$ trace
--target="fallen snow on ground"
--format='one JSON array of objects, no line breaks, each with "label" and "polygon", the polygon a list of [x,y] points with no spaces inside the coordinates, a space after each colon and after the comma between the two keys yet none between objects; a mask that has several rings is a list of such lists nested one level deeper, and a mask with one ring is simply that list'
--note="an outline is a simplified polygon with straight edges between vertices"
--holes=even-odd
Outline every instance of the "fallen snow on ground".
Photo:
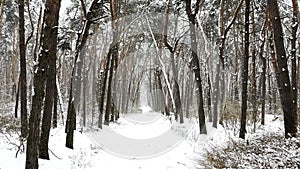
[{"label": "fallen snow on ground", "polygon": [[[196,142],[197,139],[204,141],[208,136],[199,137],[198,129],[196,119],[185,119],[185,124],[180,124],[163,116],[159,113],[154,112],[148,107],[142,107],[140,113],[123,115],[118,122],[97,131],[89,129],[85,132],[81,133],[75,130],[74,141],[74,150],[65,148],[65,135],[63,125],[56,129],[51,130],[51,135],[49,144],[50,154],[50,161],[44,160],[39,160],[40,169],[65,169],[69,168],[74,169],[88,168],[95,169],[93,168],[116,169],[120,168],[141,169],[179,169],[194,168],[195,153],[199,145]],[[17,158],[14,157],[17,150],[15,145],[11,145],[8,140],[4,137],[4,134],[0,134],[0,169],[17,169],[25,167],[25,153],[19,153]],[[10,136],[10,140],[16,140],[17,134]]]},{"label": "fallen snow on ground", "polygon": [[[197,159],[202,151],[206,148],[208,144],[224,144],[229,139],[228,134],[220,125],[217,130],[213,128],[211,123],[207,123],[208,135],[199,135],[199,125],[196,119],[185,119],[185,124],[180,124],[155,112],[147,107],[143,107],[139,113],[123,115],[118,122],[108,126],[104,126],[103,130],[87,129],[82,133],[75,131],[74,140],[74,150],[67,149],[64,145],[65,139],[64,126],[51,130],[51,134],[49,146],[51,161],[39,160],[40,168],[45,169],[98,169],[96,168],[111,169],[127,168],[134,169],[179,169],[194,168],[199,165]],[[9,134],[0,134],[0,169],[17,169],[25,167],[25,153],[19,153],[17,158],[15,158],[18,142],[16,133]],[[280,130],[282,127],[282,121],[274,118],[274,116],[267,115],[267,119],[266,126],[258,126],[260,129],[258,133],[268,130]]]}]

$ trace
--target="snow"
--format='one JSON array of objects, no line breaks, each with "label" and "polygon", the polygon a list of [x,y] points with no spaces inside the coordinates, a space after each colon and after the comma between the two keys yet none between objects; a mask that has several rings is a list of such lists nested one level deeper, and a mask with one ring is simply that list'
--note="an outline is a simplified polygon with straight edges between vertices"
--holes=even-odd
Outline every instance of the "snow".
[{"label": "snow", "polygon": [[[209,136],[200,136],[196,119],[185,119],[185,124],[180,124],[167,118],[159,113],[154,111],[148,107],[141,107],[141,113],[122,115],[119,121],[109,126],[103,126],[103,130],[86,128],[85,132],[81,133],[77,130],[74,134],[74,150],[68,149],[64,147],[65,139],[64,126],[51,130],[51,135],[49,144],[50,154],[50,161],[44,160],[39,160],[39,164],[41,169],[91,168],[103,168],[107,169],[126,168],[140,168],[144,169],[151,168],[163,169],[166,168],[175,169],[194,168],[195,153],[198,148],[197,139],[201,144]],[[14,157],[17,149],[14,145],[10,145],[4,137],[4,134],[0,134],[0,168],[24,168],[25,164],[25,153],[19,153],[17,158]],[[16,139],[18,135],[13,135],[12,140]]]},{"label": "snow", "polygon": [[[64,146],[65,140],[64,126],[61,125],[57,128],[51,130],[49,146],[50,161],[46,160],[39,160],[40,169],[64,169],[68,168],[75,169],[94,169],[98,168],[113,169],[123,168],[142,169],[169,169],[204,168],[197,160],[203,159],[202,153],[208,151],[211,145],[226,145],[231,138],[238,140],[232,132],[220,126],[216,129],[212,127],[212,123],[207,123],[208,135],[200,135],[197,120],[196,118],[186,119],[184,124],[180,124],[162,115],[158,112],[154,112],[150,107],[145,106],[140,108],[139,111],[129,114],[122,114],[118,122],[113,123],[109,126],[103,126],[102,130],[95,128],[85,128],[82,134],[78,129],[74,134],[74,150],[68,149]],[[19,153],[17,158],[14,157],[17,151],[16,145],[19,145],[17,132],[10,132],[10,134],[4,130],[0,134],[0,168],[4,169],[25,168],[25,153]],[[268,132],[278,131],[283,132],[283,121],[281,116],[270,115],[266,114],[266,126],[258,125],[256,133],[246,133],[246,140],[253,140],[253,136],[258,135],[264,135]],[[265,152],[274,153],[274,149],[270,149]]]},{"label": "snow", "polygon": [[62,1],[61,2],[61,6],[60,13],[63,14],[66,10],[66,8],[70,6],[72,2],[70,1],[72,0],[64,0]]}]

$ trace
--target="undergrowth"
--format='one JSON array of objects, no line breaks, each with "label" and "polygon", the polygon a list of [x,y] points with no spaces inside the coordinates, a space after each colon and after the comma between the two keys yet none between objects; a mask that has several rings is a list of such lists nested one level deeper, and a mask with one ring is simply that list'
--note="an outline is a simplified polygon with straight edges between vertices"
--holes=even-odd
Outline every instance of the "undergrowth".
[{"label": "undergrowth", "polygon": [[20,120],[15,118],[11,115],[2,114],[0,117],[0,133],[2,133],[18,131],[20,130]]},{"label": "undergrowth", "polygon": [[255,134],[251,136],[248,140],[232,139],[222,146],[210,144],[206,149],[201,156],[205,158],[199,160],[199,165],[205,168],[300,168],[300,137],[288,139],[285,139],[281,133],[276,133],[272,133],[260,134]]}]

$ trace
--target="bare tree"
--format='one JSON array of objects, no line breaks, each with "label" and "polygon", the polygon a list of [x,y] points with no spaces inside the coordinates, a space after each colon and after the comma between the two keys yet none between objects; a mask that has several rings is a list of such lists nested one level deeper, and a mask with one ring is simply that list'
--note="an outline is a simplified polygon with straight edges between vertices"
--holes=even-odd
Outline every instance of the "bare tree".
[{"label": "bare tree", "polygon": [[297,113],[296,100],[294,100],[292,86],[290,79],[289,72],[287,63],[288,61],[286,54],[283,37],[283,32],[281,22],[280,14],[278,5],[277,0],[266,0],[269,8],[271,24],[273,32],[275,46],[276,56],[276,63],[278,67],[276,74],[276,78],[281,101],[282,108],[283,110],[284,116],[285,138],[294,137],[297,135]]},{"label": "bare tree", "polygon": [[[165,22],[164,24],[163,37],[162,37],[164,45],[166,46],[170,53],[171,63],[172,70],[173,74],[173,80],[174,78],[173,85],[173,92],[175,104],[174,106],[175,108],[175,119],[177,120],[179,114],[180,122],[181,123],[185,122],[184,121],[183,116],[181,99],[179,86],[178,75],[178,69],[175,64],[175,54],[177,50],[178,46],[178,43],[180,39],[177,39],[175,42],[174,47],[170,46],[172,45],[168,43],[168,26],[169,16],[170,10],[171,0],[169,0],[168,3],[166,11]],[[175,27],[176,30],[177,28],[177,19],[179,18],[176,18]]]},{"label": "bare tree", "polygon": [[[268,12],[266,12],[266,16],[265,21],[262,28],[260,35],[261,43],[259,47],[259,57],[262,63],[261,81],[262,85],[261,86],[261,124],[264,125],[265,123],[265,118],[266,96],[266,78],[267,60],[265,56],[264,55],[264,51],[266,39],[266,29],[268,21]],[[266,11],[268,11],[267,9]]]},{"label": "bare tree", "polygon": [[220,81],[222,76],[224,82],[224,71],[221,71],[221,66],[219,65],[222,65],[222,69],[224,69],[225,62],[224,59],[224,52],[228,33],[236,20],[240,11],[242,7],[244,0],[241,0],[236,9],[230,22],[226,27],[225,22],[224,14],[225,10],[225,2],[226,1],[222,0],[220,2],[221,7],[220,5],[219,28],[219,35],[221,39],[219,47],[219,62],[217,67],[214,87],[213,98],[213,113],[214,117],[213,122],[213,127],[217,128],[218,116],[218,108],[220,96],[220,90],[221,86]]},{"label": "bare tree", "polygon": [[24,24],[25,20],[24,15],[24,0],[20,0],[19,3],[19,45],[20,63],[20,67],[21,71],[20,72],[19,83],[20,87],[21,107],[21,135],[22,137],[26,137],[28,133],[27,104],[27,87],[26,68],[26,54],[25,35],[25,28]]},{"label": "bare tree", "polygon": [[112,51],[111,54],[111,58],[109,70],[108,84],[107,93],[106,108],[104,124],[107,125],[109,125],[109,116],[111,112],[113,107],[112,105],[114,104],[112,98],[112,84],[113,76],[115,75],[114,72],[117,68],[118,64],[118,50],[119,46],[118,39],[118,24],[117,20],[118,16],[119,2],[118,0],[110,0],[110,6],[112,21],[113,39],[112,43],[111,43],[110,47]]},{"label": "bare tree", "polygon": [[60,7],[60,1],[54,0],[47,0],[45,6],[44,25],[43,30],[42,47],[41,52],[38,60],[38,64],[36,72],[34,75],[34,94],[32,97],[32,107],[30,116],[29,131],[26,153],[26,169],[37,169],[38,167],[39,146],[40,130],[40,121],[41,113],[43,105],[43,101],[45,93],[45,88],[47,77],[47,70],[48,62],[56,53],[56,43],[57,39],[56,38],[57,34],[54,32],[57,28],[57,23],[56,14]]},{"label": "bare tree", "polygon": [[45,103],[43,112],[42,123],[40,140],[39,149],[39,156],[40,158],[49,160],[48,146],[49,142],[49,136],[50,132],[52,115],[55,97],[56,95],[56,62],[57,55],[56,57],[57,51],[56,53],[57,45],[58,24],[59,18],[60,2],[58,2],[58,3],[52,6],[52,10],[48,12],[51,13],[51,18],[49,17],[44,19],[52,20],[51,21],[52,28],[48,40],[52,42],[51,47],[48,52],[49,52],[48,65],[46,71],[47,80],[46,83],[46,88]]},{"label": "bare tree", "polygon": [[202,82],[200,74],[200,68],[197,49],[197,45],[196,28],[196,16],[199,11],[200,6],[203,1],[199,0],[197,0],[195,5],[194,14],[192,11],[192,5],[191,0],[185,0],[186,6],[186,11],[189,21],[190,32],[191,44],[192,59],[191,60],[192,70],[194,71],[196,83],[197,87],[196,88],[198,98],[198,111],[199,121],[200,133],[203,134],[207,134],[204,109],[203,97],[202,86]]},{"label": "bare tree", "polygon": [[[76,130],[76,111],[74,97],[74,88],[73,79],[75,79],[75,73],[78,65],[76,65],[76,64],[81,53],[86,44],[89,34],[89,30],[94,21],[93,21],[95,13],[98,10],[94,10],[98,7],[98,1],[94,0],[92,3],[88,13],[84,15],[86,15],[86,19],[81,33],[77,34],[79,35],[78,37],[75,54],[74,64],[72,69],[71,82],[69,96],[68,110],[65,131],[67,133],[66,140],[66,147],[73,149],[73,146],[74,130]],[[83,4],[84,8],[85,8],[84,2]]]},{"label": "bare tree", "polygon": [[250,24],[250,18],[249,20],[250,12],[250,0],[245,0],[246,7],[245,10],[245,23],[244,21],[245,27],[245,37],[244,44],[245,42],[244,55],[242,61],[243,61],[242,76],[242,98],[241,113],[242,111],[241,119],[241,123],[239,137],[243,139],[245,139],[246,129],[246,124],[247,106],[247,96],[248,76],[248,69],[249,51],[249,44],[250,46],[249,40],[250,28],[249,30]]},{"label": "bare tree", "polygon": [[296,0],[292,0],[293,8],[292,27],[291,47],[291,62],[292,60],[291,69],[291,80],[293,99],[295,105],[296,111],[297,113],[297,108],[298,92],[298,88],[297,83],[298,85],[297,78],[297,57],[296,53],[297,45],[297,34],[299,23],[300,18],[299,15],[299,8],[298,1]]}]

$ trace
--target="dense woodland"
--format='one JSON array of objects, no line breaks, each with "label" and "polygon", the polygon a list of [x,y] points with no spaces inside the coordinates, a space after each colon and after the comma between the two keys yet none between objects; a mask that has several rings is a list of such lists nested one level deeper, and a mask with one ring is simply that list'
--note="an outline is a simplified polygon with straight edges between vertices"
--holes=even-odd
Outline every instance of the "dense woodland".
[{"label": "dense woodland", "polygon": [[207,134],[207,125],[220,126],[233,126],[241,139],[245,138],[246,133],[255,132],[258,125],[265,125],[265,114],[279,114],[284,117],[284,131],[281,136],[286,138],[297,137],[299,126],[298,116],[300,101],[299,93],[300,65],[300,47],[298,24],[300,20],[298,0],[215,0],[211,1],[199,0],[150,0],[72,0],[69,6],[62,12],[61,7],[65,0],[0,0],[0,77],[0,111],[1,115],[8,111],[13,111],[20,130],[20,140],[26,142],[26,169],[38,168],[38,158],[49,159],[48,145],[50,129],[61,125],[65,126],[66,139],[65,146],[73,150],[73,141],[74,131],[86,128],[99,128],[117,121],[121,114],[137,112],[140,105],[145,104],[168,117],[173,117],[179,123],[184,123],[184,118],[197,117],[200,134]]}]

